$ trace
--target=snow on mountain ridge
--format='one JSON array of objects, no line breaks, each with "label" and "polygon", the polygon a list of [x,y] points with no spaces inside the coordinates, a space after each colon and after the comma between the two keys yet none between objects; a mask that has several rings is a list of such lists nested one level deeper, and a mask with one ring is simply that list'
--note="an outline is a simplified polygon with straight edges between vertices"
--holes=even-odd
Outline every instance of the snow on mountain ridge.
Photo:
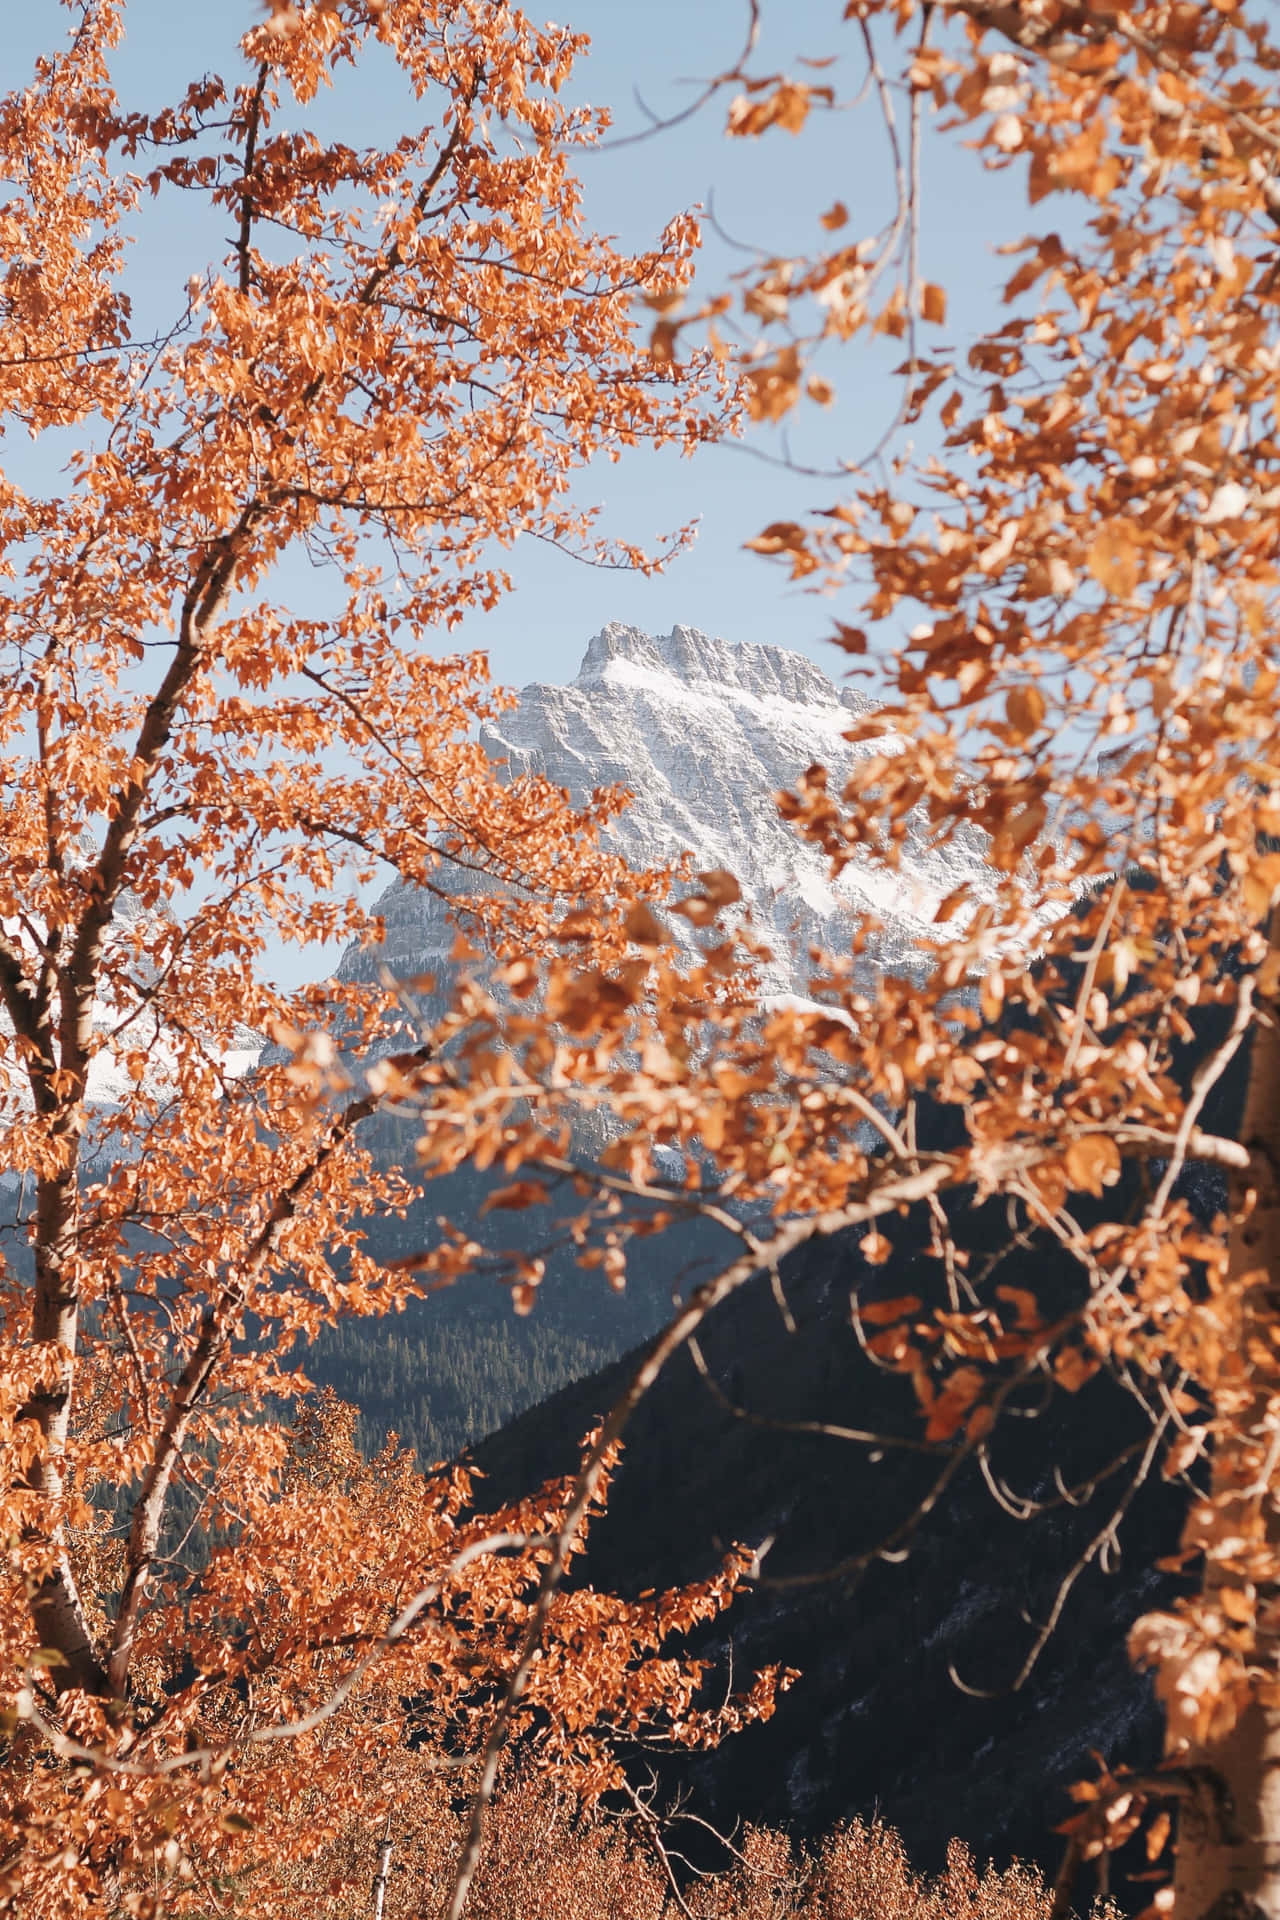
[{"label": "snow on mountain ridge", "polygon": [[[611,845],[637,866],[666,863],[691,850],[700,867],[725,867],[737,876],[754,923],[776,954],[764,984],[770,994],[805,992],[809,945],[846,950],[854,916],[870,908],[885,920],[871,964],[879,968],[901,965],[932,922],[940,898],[967,879],[981,897],[992,885],[977,844],[934,851],[915,835],[897,874],[858,858],[833,882],[824,855],[800,841],[778,814],[775,798],[816,761],[826,766],[837,791],[866,758],[892,748],[893,736],[852,744],[843,735],[872,704],[853,690],[839,688],[806,656],[771,646],[733,644],[683,625],[662,637],[612,622],[591,640],[576,678],[566,686],[533,683],[521,690],[518,706],[481,732],[486,751],[512,775],[542,774],[583,803],[598,786],[621,785],[633,798],[609,830]],[[402,976],[431,969],[451,944],[438,901],[396,882],[377,905],[387,930],[382,948],[349,949],[339,970],[344,979],[372,978],[383,965]]]},{"label": "snow on mountain ridge", "polygon": [[[173,1031],[165,1027],[163,1015],[149,1002],[147,990],[156,977],[156,962],[138,949],[135,938],[167,920],[165,912],[144,910],[133,891],[125,889],[116,899],[107,938],[106,959],[130,957],[126,972],[134,978],[132,989],[102,990],[94,999],[92,1021],[97,1047],[89,1063],[85,1103],[98,1114],[124,1109],[139,1091],[139,1083],[125,1057],[132,1052],[146,1057],[147,1065],[140,1087],[146,1095],[164,1097],[174,1085],[177,1050]],[[0,1124],[32,1111],[32,1094],[27,1075],[9,1044],[0,1046]],[[224,1076],[234,1078],[253,1069],[263,1049],[262,1036],[238,1024],[229,1044],[209,1049]],[[47,938],[47,928],[37,919],[26,920],[0,919],[0,928],[34,968],[40,963],[37,939]],[[88,864],[97,858],[98,848],[91,835],[82,832],[73,844],[77,859]],[[6,1043],[12,1040],[13,1024],[6,1014],[0,1013],[0,1034]]]},{"label": "snow on mountain ridge", "polygon": [[837,707],[859,714],[869,710],[870,701],[850,689],[839,689],[805,656],[779,648],[751,643],[732,643],[677,624],[669,635],[654,637],[637,628],[612,622],[591,640],[573,686],[586,688],[610,684],[648,686],[660,691],[662,682],[669,682],[685,696],[698,685],[712,686],[721,697],[729,690],[755,700],[774,698],[815,709]]}]

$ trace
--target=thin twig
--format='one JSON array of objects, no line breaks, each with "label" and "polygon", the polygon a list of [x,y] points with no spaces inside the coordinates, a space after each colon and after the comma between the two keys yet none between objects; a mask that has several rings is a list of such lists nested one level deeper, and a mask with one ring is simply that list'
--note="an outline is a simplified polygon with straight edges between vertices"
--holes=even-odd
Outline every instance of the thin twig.
[{"label": "thin twig", "polygon": [[748,0],[748,28],[743,46],[733,65],[706,82],[701,92],[688,106],[669,116],[655,116],[636,92],[637,101],[650,120],[650,125],[633,133],[598,142],[592,151],[613,151],[636,144],[679,126],[696,116],[722,88],[745,79],[745,67],[758,42],[760,27],[760,0]]},{"label": "thin twig", "polygon": [[1146,1218],[1151,1225],[1158,1222],[1185,1164],[1196,1127],[1196,1122],[1211,1091],[1220,1079],[1241,1045],[1253,1015],[1255,976],[1247,975],[1240,981],[1235,1011],[1228,1033],[1214,1053],[1199,1066],[1192,1080],[1190,1094],[1177,1131],[1172,1155]]},{"label": "thin twig", "polygon": [[1060,1581],[1049,1614],[1039,1630],[1016,1676],[1008,1688],[991,1690],[973,1687],[962,1680],[954,1664],[948,1665],[950,1678],[960,1691],[972,1697],[992,1699],[1020,1691],[1026,1683],[1057,1628],[1068,1598],[1077,1580],[1110,1543],[1114,1544],[1118,1527],[1137,1493],[1148,1478],[1169,1422],[1169,1417],[1166,1413],[1154,1426],[1136,1470],[1104,1524],[1077,1557]]}]

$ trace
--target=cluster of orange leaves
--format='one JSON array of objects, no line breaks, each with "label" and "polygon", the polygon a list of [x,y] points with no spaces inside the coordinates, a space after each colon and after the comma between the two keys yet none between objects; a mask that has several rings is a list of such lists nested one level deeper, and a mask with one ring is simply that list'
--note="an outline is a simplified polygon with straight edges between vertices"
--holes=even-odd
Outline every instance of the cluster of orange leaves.
[{"label": "cluster of orange leaves", "polygon": [[[275,1497],[235,1532],[199,1536],[187,1515],[185,1551],[199,1567],[196,1600],[177,1552],[135,1648],[129,1717],[82,1696],[37,1743],[21,1702],[6,1715],[5,1815],[11,1844],[1,1889],[10,1909],[35,1916],[95,1911],[104,1896],[134,1915],[205,1913],[211,1900],[247,1896],[255,1913],[301,1914],[307,1900],[364,1900],[369,1883],[360,1845],[388,1816],[414,1808],[409,1852],[428,1843],[437,1802],[444,1822],[434,1830],[444,1874],[449,1802],[465,1804],[497,1695],[513,1666],[569,1489],[555,1484],[497,1513],[485,1513],[472,1476],[459,1468],[424,1475],[394,1441],[367,1462],[353,1443],[354,1410],[327,1396],[309,1405],[283,1440]],[[770,1671],[720,1706],[698,1705],[703,1666],[668,1646],[729,1604],[744,1569],[740,1557],[704,1585],[624,1603],[582,1587],[559,1595],[546,1623],[541,1655],[511,1732],[525,1769],[552,1770],[564,1805],[592,1804],[624,1778],[614,1742],[699,1746],[769,1712],[782,1675]],[[122,1553],[102,1514],[82,1507],[72,1552],[83,1581],[105,1596],[119,1583]],[[8,1665],[24,1664],[22,1621],[5,1615]],[[401,1615],[419,1607],[398,1638],[388,1613]]]}]

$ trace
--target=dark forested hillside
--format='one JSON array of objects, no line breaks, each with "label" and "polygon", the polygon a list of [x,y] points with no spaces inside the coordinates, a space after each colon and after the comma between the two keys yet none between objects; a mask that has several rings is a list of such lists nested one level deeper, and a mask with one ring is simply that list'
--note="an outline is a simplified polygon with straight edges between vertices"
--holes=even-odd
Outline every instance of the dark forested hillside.
[{"label": "dark forested hillside", "polygon": [[[636,1413],[607,1514],[593,1529],[582,1577],[603,1588],[637,1591],[705,1574],[732,1542],[765,1548],[758,1585],[705,1639],[716,1686],[728,1672],[779,1660],[801,1672],[775,1717],[707,1756],[672,1760],[666,1782],[721,1825],[755,1819],[817,1833],[854,1814],[883,1816],[922,1866],[937,1867],[952,1835],[998,1862],[1022,1856],[1056,1868],[1068,1784],[1095,1771],[1094,1753],[1113,1765],[1150,1763],[1160,1752],[1160,1719],[1148,1679],[1133,1670],[1124,1643],[1135,1617],[1177,1591],[1176,1577],[1155,1566],[1176,1547],[1190,1483],[1148,1471],[1152,1420],[1144,1377],[1115,1366],[1070,1392],[1048,1376],[1034,1378],[1007,1406],[989,1446],[988,1474],[969,1462],[926,1512],[938,1456],[787,1429],[792,1422],[829,1423],[918,1442],[924,1426],[908,1382],[871,1361],[856,1334],[849,1303],[906,1294],[937,1300],[944,1282],[923,1208],[889,1221],[890,1259],[868,1268],[853,1236],[810,1243],[781,1268],[791,1332],[766,1276],[717,1311],[702,1340],[711,1386],[682,1353]],[[527,1413],[474,1450],[492,1500],[571,1468],[580,1439],[617,1397],[633,1363],[626,1359]],[[1041,1302],[1067,1305],[1083,1286],[1080,1269],[1055,1240],[1029,1230],[1014,1202],[957,1194],[946,1209],[966,1273],[1011,1288],[1033,1279]],[[1076,1210],[1084,1227],[1140,1206],[1150,1167]],[[1244,1073],[1238,1063],[1209,1095],[1204,1122],[1228,1134],[1237,1125]],[[1196,1036],[1176,1062],[1180,1077],[1220,1041],[1225,1015],[1212,1009],[1196,1014]],[[1205,1221],[1223,1204],[1220,1179],[1194,1168],[1179,1188]],[[920,1138],[948,1131],[947,1112],[934,1112]]]},{"label": "dark forested hillside", "polygon": [[490,1432],[521,1411],[555,1393],[563,1384],[594,1372],[626,1339],[626,1330],[615,1346],[560,1326],[515,1319],[508,1301],[489,1286],[482,1297],[448,1298],[416,1305],[373,1331],[365,1323],[348,1321],[327,1332],[311,1349],[307,1369],[317,1384],[332,1387],[359,1408],[358,1437],[363,1450],[372,1455],[392,1431],[415,1450],[422,1465],[449,1457],[474,1436]]},{"label": "dark forested hillside", "polygon": [[[652,1333],[670,1311],[673,1291],[694,1285],[731,1243],[728,1235],[708,1222],[631,1244],[626,1290],[615,1293],[600,1273],[579,1269],[557,1223],[571,1205],[555,1190],[548,1205],[484,1214],[484,1202],[506,1176],[466,1169],[426,1185],[404,1218],[382,1216],[366,1222],[368,1249],[382,1260],[403,1257],[439,1241],[441,1218],[453,1221],[493,1254],[489,1270],[480,1269],[385,1319],[346,1319],[325,1330],[307,1354],[307,1373],[359,1407],[361,1445],[373,1451],[393,1429],[424,1463],[447,1458],[573,1381],[596,1372]],[[543,1252],[547,1265],[535,1313],[523,1318],[512,1311],[504,1249]],[[413,1128],[402,1121],[382,1119],[373,1138],[383,1163],[412,1167]]]},{"label": "dark forested hillside", "polygon": [[[670,1761],[665,1785],[691,1788],[695,1807],[725,1827],[746,1818],[818,1832],[853,1814],[880,1815],[901,1831],[913,1860],[934,1867],[957,1834],[980,1856],[1056,1863],[1067,1783],[1091,1769],[1091,1748],[1115,1764],[1155,1758],[1159,1729],[1147,1681],[1132,1671],[1123,1648],[1127,1626],[1171,1584],[1150,1565],[1175,1546],[1186,1490],[1157,1480],[1133,1487],[1148,1416],[1125,1386],[1101,1374],[1070,1400],[1037,1384],[1011,1408],[992,1446],[991,1468],[1010,1494],[1047,1502],[1048,1512],[1024,1522],[996,1503],[975,1466],[962,1470],[935,1511],[893,1543],[939,1469],[937,1457],[785,1431],[772,1421],[825,1420],[912,1438],[921,1432],[909,1387],[867,1362],[850,1323],[849,1293],[872,1279],[852,1242],[814,1244],[782,1270],[795,1332],[787,1332],[768,1281],[759,1282],[710,1329],[704,1349],[718,1387],[753,1418],[731,1414],[681,1355],[638,1412],[606,1517],[593,1529],[582,1579],[632,1593],[705,1574],[733,1541],[766,1547],[759,1586],[705,1637],[717,1687],[729,1672],[781,1660],[802,1673],[771,1723],[745,1732],[713,1755]],[[526,1414],[474,1450],[490,1502],[572,1466],[578,1441],[619,1392],[630,1366],[625,1360]],[[1067,1576],[1127,1500],[1109,1544],[1098,1546],[1065,1597],[1062,1626],[1019,1688],[1019,1674]],[[898,1221],[892,1286],[930,1286],[921,1220]],[[963,1213],[955,1231],[975,1255],[1009,1240],[1003,1202]],[[1049,1249],[1020,1247],[1006,1261],[1013,1284],[1021,1258],[1053,1259]],[[1073,1498],[1064,1500],[1050,1469],[1056,1461]],[[860,1563],[880,1543],[896,1558]]]}]

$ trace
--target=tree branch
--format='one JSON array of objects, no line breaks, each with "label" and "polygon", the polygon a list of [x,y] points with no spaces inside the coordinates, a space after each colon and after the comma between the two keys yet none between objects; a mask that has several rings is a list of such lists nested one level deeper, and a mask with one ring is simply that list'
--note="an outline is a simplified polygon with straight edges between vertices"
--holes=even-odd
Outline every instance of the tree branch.
[{"label": "tree branch", "polygon": [[[371,1093],[352,1100],[334,1123],[323,1145],[275,1198],[266,1220],[240,1261],[236,1277],[225,1281],[219,1295],[207,1306],[196,1343],[176,1383],[154,1452],[133,1509],[122,1591],[112,1636],[109,1675],[113,1692],[122,1697],[127,1684],[131,1657],[150,1572],[155,1561],[171,1481],[191,1419],[216,1366],[231,1341],[233,1326],[271,1255],[285,1223],[293,1216],[298,1202],[359,1125],[379,1107],[383,1096]],[[406,1071],[430,1057],[429,1045],[406,1058]]]}]

